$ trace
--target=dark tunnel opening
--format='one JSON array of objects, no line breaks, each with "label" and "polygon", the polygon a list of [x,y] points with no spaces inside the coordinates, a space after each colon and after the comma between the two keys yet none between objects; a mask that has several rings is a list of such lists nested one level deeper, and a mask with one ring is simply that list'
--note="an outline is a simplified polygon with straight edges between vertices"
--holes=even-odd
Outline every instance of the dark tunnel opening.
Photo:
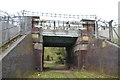
[{"label": "dark tunnel opening", "polygon": [[47,70],[54,69],[52,70],[58,69],[56,70],[66,69],[70,69],[70,65],[72,64],[71,52],[70,52],[71,50],[77,39],[77,37],[64,37],[50,36],[44,36],[43,39],[44,48],[43,52],[44,50],[43,55],[43,70]]}]

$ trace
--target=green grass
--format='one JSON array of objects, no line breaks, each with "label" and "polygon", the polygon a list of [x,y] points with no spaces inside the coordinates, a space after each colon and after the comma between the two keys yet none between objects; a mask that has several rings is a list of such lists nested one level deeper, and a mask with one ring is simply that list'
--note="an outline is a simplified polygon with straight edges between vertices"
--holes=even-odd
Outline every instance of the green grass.
[{"label": "green grass", "polygon": [[108,76],[110,75],[101,74],[92,72],[84,71],[86,70],[80,71],[79,72],[75,70],[71,71],[73,70],[48,70],[50,71],[37,72],[33,72],[33,73],[26,76],[26,78],[55,78],[53,79],[58,78],[65,78],[67,80],[69,78],[79,78],[77,79],[82,78],[118,78],[114,76]]},{"label": "green grass", "polygon": [[53,61],[44,61],[44,67],[54,67],[55,66]]},{"label": "green grass", "polygon": [[64,64],[55,64],[55,62],[53,61],[44,61],[44,67],[64,67],[66,65]]},{"label": "green grass", "polygon": [[[60,79],[65,78],[65,80],[67,80],[69,78],[79,78],[77,79],[82,78],[118,78],[114,76],[110,76],[105,74],[94,72],[89,71],[85,70],[78,71],[76,70],[46,70],[42,72],[35,72],[37,71],[30,72],[27,74],[26,74],[25,78],[46,78],[54,80],[56,80],[56,78],[62,78]],[[53,62],[49,61],[45,61],[44,63],[44,67],[55,67],[53,68],[58,67],[62,67],[66,65],[60,64],[55,64],[53,60]]]},{"label": "green grass", "polygon": [[117,78],[117,77],[104,74],[96,73],[97,72],[92,72],[84,70],[82,71],[74,71],[72,72],[75,77],[76,75],[76,78]]},{"label": "green grass", "polygon": [[33,74],[28,76],[28,78],[67,78],[67,76],[61,73],[57,72],[43,71],[45,72],[37,72]]}]

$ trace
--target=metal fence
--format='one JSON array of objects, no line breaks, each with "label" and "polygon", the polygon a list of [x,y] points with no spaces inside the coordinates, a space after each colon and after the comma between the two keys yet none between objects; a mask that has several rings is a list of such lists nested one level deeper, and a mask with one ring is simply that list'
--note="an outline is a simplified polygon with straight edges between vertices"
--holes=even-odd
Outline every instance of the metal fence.
[{"label": "metal fence", "polygon": [[20,20],[16,17],[13,17],[7,13],[2,11],[0,11],[0,47],[6,43],[20,34],[20,24],[18,20]]},{"label": "metal fence", "polygon": [[109,21],[110,22],[98,20],[97,23],[98,27],[97,25],[98,29],[98,36],[102,37],[109,40],[110,41],[111,41],[118,44],[118,39],[120,39],[120,36],[118,34],[118,21],[117,20],[113,20]]},{"label": "metal fence", "polygon": [[19,13],[16,15],[11,15],[6,12],[2,11],[0,11],[0,47],[8,42],[19,35],[23,35],[29,33],[27,32],[31,32],[32,24],[32,17],[30,16],[24,16],[24,15]]}]

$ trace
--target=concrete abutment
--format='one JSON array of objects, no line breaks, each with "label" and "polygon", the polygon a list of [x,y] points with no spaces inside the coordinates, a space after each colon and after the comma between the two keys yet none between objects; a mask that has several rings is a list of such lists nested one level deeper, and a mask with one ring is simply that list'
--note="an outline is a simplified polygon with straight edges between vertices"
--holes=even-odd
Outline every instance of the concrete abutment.
[{"label": "concrete abutment", "polygon": [[24,76],[24,74],[30,71],[35,69],[35,57],[33,53],[33,49],[32,38],[31,34],[28,34],[23,36],[14,43],[12,43],[14,44],[10,46],[12,47],[10,47],[4,52],[1,54],[6,54],[7,52],[7,54],[2,60],[2,77],[5,78],[22,78],[20,77]]},{"label": "concrete abutment", "polygon": [[118,69],[120,66],[119,64],[118,66],[118,50],[120,50],[120,47],[119,47],[116,45],[112,43],[102,39],[97,39],[94,37],[89,38],[89,40],[88,44],[81,44],[80,41],[80,37],[79,37],[76,42],[75,45],[71,46],[68,50],[69,53],[70,51],[69,60],[67,60],[71,63],[69,64],[71,68],[79,70],[85,69],[91,71],[97,72],[109,75],[118,76]]},{"label": "concrete abutment", "polygon": [[[119,47],[109,42],[102,39],[97,39],[93,37],[89,39],[89,40],[88,44],[81,44],[81,40],[79,36],[78,38],[74,44],[70,44],[72,45],[66,47],[67,55],[66,62],[69,70],[70,69],[82,70],[83,68],[87,70],[94,71],[107,74],[110,75],[118,75],[118,67],[119,69],[118,62],[118,49],[120,49]],[[23,76],[23,73],[25,73],[31,70],[35,70],[35,68],[39,71],[43,71],[43,61],[44,53],[43,55],[44,49],[43,42],[43,36],[39,35],[40,34],[35,34],[34,37],[37,36],[36,41],[33,39],[33,35],[30,34],[25,36],[19,41],[18,41],[17,45],[14,46],[9,52],[2,60],[2,74],[3,78],[14,77],[12,78],[19,77]]]}]

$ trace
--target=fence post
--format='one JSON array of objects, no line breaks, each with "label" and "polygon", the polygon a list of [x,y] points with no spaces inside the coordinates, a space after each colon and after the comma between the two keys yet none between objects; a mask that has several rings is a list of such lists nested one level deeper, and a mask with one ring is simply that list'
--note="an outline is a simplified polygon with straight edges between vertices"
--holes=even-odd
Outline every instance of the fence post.
[{"label": "fence post", "polygon": [[[120,0],[118,3],[118,35],[120,35]],[[120,38],[118,38],[118,43],[120,46]],[[119,73],[120,73],[120,72],[119,71]]]},{"label": "fence post", "polygon": [[97,39],[98,35],[98,22],[97,19],[96,21],[97,17],[95,17],[95,36]]},{"label": "fence post", "polygon": [[109,38],[111,42],[113,38],[112,24],[113,20],[109,21]]},{"label": "fence post", "polygon": [[22,18],[21,29],[21,35],[24,35],[25,29],[24,18],[23,16]]},{"label": "fence post", "polygon": [[21,33],[19,34],[24,35],[25,33],[25,20],[24,13],[25,15],[25,10],[22,11],[22,15],[21,28]]}]

